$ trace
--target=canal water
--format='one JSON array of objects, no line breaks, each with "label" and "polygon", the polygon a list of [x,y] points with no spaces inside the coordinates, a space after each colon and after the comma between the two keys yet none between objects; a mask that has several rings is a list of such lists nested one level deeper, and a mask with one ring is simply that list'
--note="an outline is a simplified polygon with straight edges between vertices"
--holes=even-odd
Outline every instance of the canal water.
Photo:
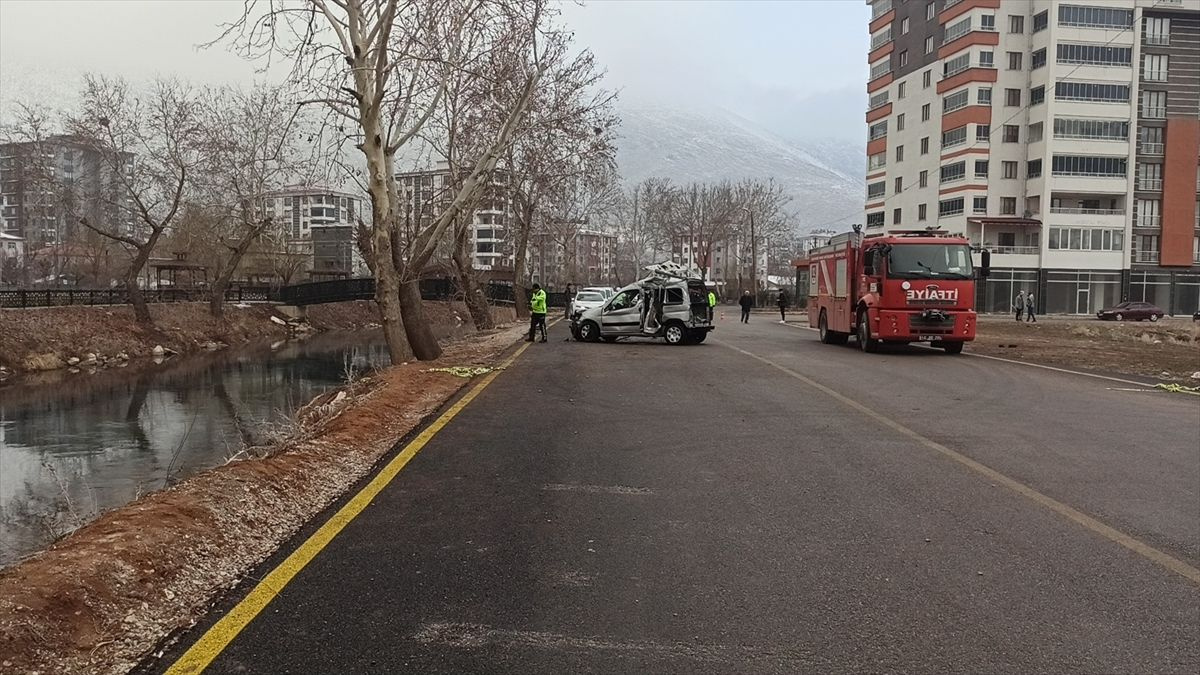
[{"label": "canal water", "polygon": [[13,563],[98,515],[197,472],[224,463],[246,445],[262,444],[285,427],[295,410],[324,391],[344,383],[350,374],[388,363],[387,349],[379,331],[321,334],[304,341],[260,345],[176,359],[153,365],[75,374],[61,373],[0,388],[0,568]]}]

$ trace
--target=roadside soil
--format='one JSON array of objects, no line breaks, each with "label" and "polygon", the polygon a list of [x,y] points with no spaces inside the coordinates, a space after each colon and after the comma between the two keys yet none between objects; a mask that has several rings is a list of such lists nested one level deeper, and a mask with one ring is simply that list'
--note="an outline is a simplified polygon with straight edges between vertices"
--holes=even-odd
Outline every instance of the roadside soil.
[{"label": "roadside soil", "polygon": [[449,344],[439,361],[394,366],[311,402],[297,416],[300,432],[281,447],[249,450],[247,459],[226,464],[106,514],[33,557],[0,573],[0,672],[85,673],[126,673],[168,636],[195,623],[222,593],[233,587],[308,521],[372,470],[382,456],[472,380],[429,369],[452,366],[495,366],[524,332],[518,324]]},{"label": "roadside soil", "polygon": [[[70,357],[85,359],[88,354],[96,354],[98,366],[115,365],[141,357],[150,357],[155,346],[183,354],[266,340],[279,340],[289,337],[291,329],[270,319],[279,315],[272,304],[227,305],[224,320],[216,320],[209,314],[207,303],[166,303],[149,305],[155,325],[148,327],[137,324],[131,308],[126,306],[89,307],[85,306],[0,310],[0,368],[6,368],[9,375],[65,368]],[[359,329],[378,325],[378,312],[373,301],[359,301],[311,306],[307,313],[307,325],[317,331]],[[463,303],[427,302],[426,314],[434,325],[452,324],[469,318]],[[512,314],[510,310],[496,308],[496,312]]]},{"label": "roadside soil", "polygon": [[1200,325],[1184,320],[1166,320],[1158,322],[1107,322],[1095,320],[1060,319],[1052,317],[1033,323],[989,318],[979,321],[977,338],[965,348],[971,353],[1002,357],[1048,365],[1082,369],[1103,374],[1122,374],[1152,378],[1195,386],[1200,384],[1192,375],[1200,370]]}]

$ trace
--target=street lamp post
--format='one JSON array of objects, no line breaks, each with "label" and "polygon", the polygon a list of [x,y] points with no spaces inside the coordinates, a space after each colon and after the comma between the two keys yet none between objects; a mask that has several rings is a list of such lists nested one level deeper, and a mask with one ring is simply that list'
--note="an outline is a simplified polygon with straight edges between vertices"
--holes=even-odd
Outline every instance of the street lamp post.
[{"label": "street lamp post", "polygon": [[751,248],[751,260],[750,279],[754,304],[757,308],[758,291],[757,284],[757,243],[755,233],[755,224],[753,211],[746,207],[742,207],[749,217]]}]

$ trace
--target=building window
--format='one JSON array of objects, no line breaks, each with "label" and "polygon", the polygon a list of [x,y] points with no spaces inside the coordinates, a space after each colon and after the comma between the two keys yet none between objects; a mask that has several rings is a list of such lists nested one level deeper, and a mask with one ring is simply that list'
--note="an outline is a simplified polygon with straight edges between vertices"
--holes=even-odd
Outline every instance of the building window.
[{"label": "building window", "polygon": [[886,89],[871,96],[869,100],[869,110],[873,110],[887,104],[889,101],[889,93]]},{"label": "building window", "polygon": [[940,183],[943,184],[958,181],[964,179],[966,175],[966,161],[961,161],[950,165],[942,166],[940,170]]},{"label": "building window", "polygon": [[931,112],[930,105],[929,103],[922,105],[921,114],[921,121],[929,121]]},{"label": "building window", "polygon": [[1161,227],[1161,200],[1137,199],[1137,223],[1138,227],[1157,228]]},{"label": "building window", "polygon": [[1001,197],[1000,215],[1016,215],[1016,197]]},{"label": "building window", "polygon": [[977,90],[977,103],[980,105],[991,105],[991,97],[992,91],[990,87],[982,87]]},{"label": "building window", "polygon": [[879,182],[872,183],[867,186],[867,200],[875,199],[883,197],[886,192],[886,181],[877,181]]},{"label": "building window", "polygon": [[946,27],[944,36],[943,45],[947,44],[967,34],[971,29],[971,19],[968,15],[968,17],[956,23]]},{"label": "building window", "polygon": [[1024,16],[1018,15],[1009,15],[1009,33],[1020,34],[1024,32]]},{"label": "building window", "polygon": [[874,140],[888,136],[887,135],[887,120],[882,121],[872,125],[869,130],[869,140]]},{"label": "building window", "polygon": [[901,35],[905,35],[909,32],[910,22],[909,17],[902,18],[901,27]]},{"label": "building window", "polygon": [[1103,45],[1060,43],[1057,46],[1057,59],[1058,63],[1110,66],[1127,66],[1131,64],[1132,48]]},{"label": "building window", "polygon": [[989,169],[989,160],[976,160],[974,163],[974,176],[977,178],[987,178]]},{"label": "building window", "polygon": [[898,84],[897,91],[897,99],[904,99],[906,96],[906,82],[902,82]]},{"label": "building window", "polygon": [[1128,102],[1130,94],[1130,85],[1083,82],[1059,81],[1055,83],[1055,98],[1065,100],[1111,103]]},{"label": "building window", "polygon": [[1008,70],[1021,70],[1023,66],[1023,54],[1020,52],[1007,52],[1008,60]]},{"label": "building window", "polygon": [[881,168],[886,166],[886,152],[881,152],[869,156],[868,163],[868,169],[869,171]]},{"label": "building window", "polygon": [[931,20],[935,17],[936,13],[936,7],[934,2],[928,2],[926,9],[926,21]]},{"label": "building window", "polygon": [[881,212],[869,213],[866,217],[866,227],[882,227],[884,224],[884,212],[880,211]]},{"label": "building window", "polygon": [[944,217],[957,215],[964,213],[964,198],[961,197],[952,199],[939,201],[939,217]]},{"label": "building window", "polygon": [[1167,92],[1163,91],[1142,91],[1142,108],[1141,113],[1144,118],[1160,119],[1165,118],[1167,98]]},{"label": "building window", "polygon": [[1054,155],[1052,159],[1052,171],[1053,175],[1079,176],[1123,177],[1127,175],[1127,159],[1123,157],[1106,157],[1063,155]]},{"label": "building window", "polygon": [[1168,67],[1168,55],[1147,54],[1143,56],[1143,64],[1142,77],[1145,81],[1162,82],[1167,81]]},{"label": "building window", "polygon": [[977,196],[973,198],[973,208],[972,210],[973,214],[986,214],[987,210],[987,196]]},{"label": "building window", "polygon": [[893,224],[896,225],[900,224],[902,220],[902,208],[895,208],[893,211]]},{"label": "building window", "polygon": [[903,181],[902,177],[896,177],[894,180],[894,194],[900,194],[903,190]]},{"label": "building window", "polygon": [[970,67],[970,58],[971,54],[968,52],[948,60],[943,65],[943,80],[966,70]]},{"label": "building window", "polygon": [[1027,162],[1027,167],[1026,178],[1034,178],[1042,176],[1042,162],[1041,158],[1036,160],[1031,160]]},{"label": "building window", "polygon": [[1144,29],[1143,33],[1146,44],[1153,45],[1170,45],[1170,18],[1146,17],[1144,20]]},{"label": "building window", "polygon": [[928,171],[921,171],[919,175],[919,187],[924,188],[928,187]]},{"label": "building window", "polygon": [[1028,143],[1034,143],[1043,140],[1044,128],[1042,121],[1029,126],[1029,130],[1027,140]]},{"label": "building window", "polygon": [[1046,29],[1048,26],[1048,11],[1043,11],[1033,16],[1032,33],[1036,33]]},{"label": "building window", "polygon": [[979,54],[979,66],[986,68],[994,68],[994,51],[981,51]]},{"label": "building window", "polygon": [[935,46],[933,36],[929,36],[925,38],[925,42],[924,46],[926,55],[932,54]]},{"label": "building window", "polygon": [[1124,9],[1070,5],[1060,5],[1058,9],[1058,24],[1064,26],[1094,28],[1119,29],[1132,27],[1133,11],[1129,9]]},{"label": "building window", "polygon": [[879,47],[892,41],[892,24],[889,23],[884,30],[872,36],[871,41],[871,50],[875,50]]},{"label": "building window", "polygon": [[902,50],[899,54],[899,66],[903,67],[907,66],[908,62],[908,50]]},{"label": "building window", "polygon": [[1016,179],[1018,176],[1018,163],[1015,161],[1002,161],[1003,178],[1008,179]]},{"label": "building window", "polygon": [[1003,125],[1003,130],[1002,143],[1015,143],[1019,142],[1019,133],[1020,127],[1017,125]]},{"label": "building window", "polygon": [[990,31],[988,32],[996,31],[995,22],[995,15],[986,14],[981,16],[980,29],[984,31]]},{"label": "building window", "polygon": [[929,153],[929,137],[923,137],[920,141],[920,149],[921,155],[925,155]]},{"label": "building window", "polygon": [[942,133],[942,149],[958,146],[966,142],[967,128],[965,125]]},{"label": "building window", "polygon": [[903,131],[905,128],[905,113],[900,113],[896,119],[896,131]]},{"label": "building window", "polygon": [[1156,163],[1142,163],[1138,165],[1137,178],[1137,189],[1142,190],[1158,191],[1162,189],[1163,184],[1162,177],[1162,171],[1163,165]]},{"label": "building window", "polygon": [[943,103],[943,112],[948,113],[966,107],[969,101],[969,90],[965,89],[949,95],[944,98]]},{"label": "building window", "polygon": [[1042,48],[1033,52],[1031,56],[1031,70],[1036,70],[1046,65],[1046,49]]},{"label": "building window", "polygon": [[1140,130],[1141,142],[1139,148],[1142,154],[1153,155],[1164,155],[1164,129],[1161,127],[1142,127]]},{"label": "building window", "polygon": [[902,162],[904,158],[904,145],[898,145],[895,150],[896,162]]},{"label": "building window", "polygon": [[931,70],[926,70],[923,74],[923,88],[929,88],[931,85]]},{"label": "building window", "polygon": [[1009,89],[1005,89],[1005,106],[1018,107],[1021,105],[1021,90],[1019,89],[1007,88]]},{"label": "building window", "polygon": [[891,64],[889,58],[886,58],[881,61],[871,66],[869,77],[869,81],[875,80],[887,74],[891,71]]},{"label": "building window", "polygon": [[1045,86],[1039,86],[1031,89],[1030,104],[1032,106],[1044,103],[1045,99]]},{"label": "building window", "polygon": [[918,205],[918,221],[925,221],[927,218],[927,204],[922,203]]},{"label": "building window", "polygon": [[1051,227],[1049,233],[1048,248],[1053,250],[1118,251],[1123,250],[1123,243],[1124,231],[1117,229]]}]

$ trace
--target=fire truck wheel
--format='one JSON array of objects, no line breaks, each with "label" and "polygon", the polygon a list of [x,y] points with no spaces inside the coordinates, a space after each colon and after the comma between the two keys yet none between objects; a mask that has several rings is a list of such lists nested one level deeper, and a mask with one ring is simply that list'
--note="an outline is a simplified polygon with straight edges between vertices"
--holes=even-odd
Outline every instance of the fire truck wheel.
[{"label": "fire truck wheel", "polygon": [[865,311],[858,314],[857,338],[860,348],[867,353],[874,353],[878,351],[878,341],[871,338],[870,339],[868,317]]},{"label": "fire truck wheel", "polygon": [[964,342],[946,342],[941,345],[948,355],[956,355],[962,353],[964,346]]},{"label": "fire truck wheel", "polygon": [[818,325],[819,336],[822,343],[836,345],[842,345],[846,344],[848,337],[846,334],[829,330],[826,312],[822,310],[819,318]]}]

